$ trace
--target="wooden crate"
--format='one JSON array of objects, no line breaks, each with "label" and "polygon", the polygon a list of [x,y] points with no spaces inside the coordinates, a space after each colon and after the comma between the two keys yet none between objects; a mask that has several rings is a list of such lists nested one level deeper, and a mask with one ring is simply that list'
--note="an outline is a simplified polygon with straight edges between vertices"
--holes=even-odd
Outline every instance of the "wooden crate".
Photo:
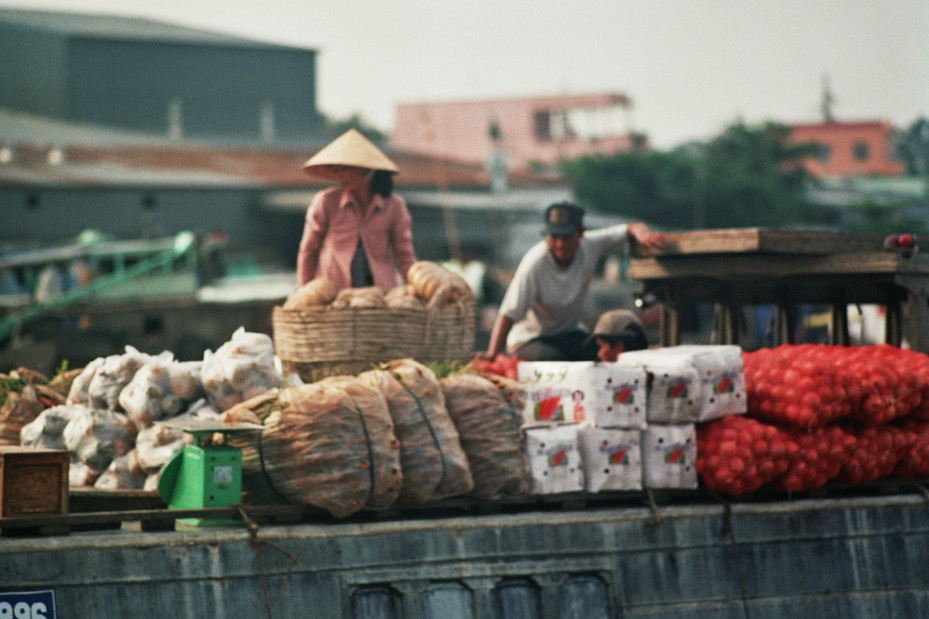
[{"label": "wooden crate", "polygon": [[66,451],[39,449],[17,446],[0,446],[0,517],[28,516],[33,515],[55,515],[68,513],[69,470],[70,454]]}]

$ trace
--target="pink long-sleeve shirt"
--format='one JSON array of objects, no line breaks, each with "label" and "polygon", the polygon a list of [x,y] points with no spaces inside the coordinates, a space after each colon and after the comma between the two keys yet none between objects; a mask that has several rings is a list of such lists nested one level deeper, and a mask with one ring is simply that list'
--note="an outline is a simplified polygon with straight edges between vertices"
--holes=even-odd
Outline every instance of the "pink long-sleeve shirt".
[{"label": "pink long-sleeve shirt", "polygon": [[[316,277],[324,276],[329,278],[341,289],[351,287],[350,266],[360,237],[363,243],[375,284],[386,291],[405,281],[407,272],[416,259],[412,242],[411,219],[404,200],[395,194],[386,199],[376,194],[367,212],[363,217],[351,193],[338,187],[322,190],[315,195],[307,211],[304,230],[297,257],[297,277],[299,286]],[[397,272],[403,279],[398,283]]]}]

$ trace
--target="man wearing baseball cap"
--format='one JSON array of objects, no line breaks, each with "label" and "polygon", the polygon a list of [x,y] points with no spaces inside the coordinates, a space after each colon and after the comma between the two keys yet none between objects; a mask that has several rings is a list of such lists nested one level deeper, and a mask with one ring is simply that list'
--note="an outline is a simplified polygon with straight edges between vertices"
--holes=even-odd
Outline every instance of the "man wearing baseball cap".
[{"label": "man wearing baseball cap", "polygon": [[558,202],[546,208],[544,220],[546,239],[531,248],[522,259],[502,301],[484,358],[492,358],[504,351],[523,360],[562,360],[567,361],[596,360],[598,349],[581,322],[584,303],[599,260],[606,255],[624,251],[630,242],[635,242],[647,251],[664,244],[664,235],[650,230],[643,222],[622,224],[587,232],[583,224],[584,210],[577,205],[569,202]]}]

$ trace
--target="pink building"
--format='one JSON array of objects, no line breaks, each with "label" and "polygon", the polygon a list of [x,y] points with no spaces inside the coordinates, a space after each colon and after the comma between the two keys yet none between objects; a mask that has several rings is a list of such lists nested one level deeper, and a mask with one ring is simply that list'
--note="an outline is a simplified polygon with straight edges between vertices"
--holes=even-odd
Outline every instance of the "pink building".
[{"label": "pink building", "polygon": [[848,177],[871,176],[899,177],[906,174],[906,167],[896,156],[895,143],[898,133],[891,123],[883,120],[852,122],[828,121],[818,123],[798,124],[790,125],[790,141],[794,143],[815,143],[818,150],[817,155],[803,162],[809,174],[816,177]]},{"label": "pink building", "polygon": [[396,125],[390,140],[392,148],[435,156],[473,162],[489,162],[495,151],[503,151],[510,170],[526,168],[533,164],[552,165],[560,160],[595,153],[609,154],[644,145],[631,133],[630,124],[632,103],[627,96],[616,93],[444,102],[399,104],[396,109]]}]

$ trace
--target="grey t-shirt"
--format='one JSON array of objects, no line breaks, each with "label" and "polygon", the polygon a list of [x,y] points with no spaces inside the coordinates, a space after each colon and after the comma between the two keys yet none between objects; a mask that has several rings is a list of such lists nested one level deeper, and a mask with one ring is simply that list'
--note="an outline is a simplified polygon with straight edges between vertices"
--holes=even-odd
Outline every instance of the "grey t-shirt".
[{"label": "grey t-shirt", "polygon": [[586,232],[581,239],[577,253],[569,266],[563,269],[558,266],[548,251],[545,240],[537,243],[523,257],[498,311],[515,322],[507,340],[507,348],[511,349],[539,335],[551,335],[580,328],[584,303],[597,263],[604,255],[625,251],[627,239],[627,225],[622,224]]}]

